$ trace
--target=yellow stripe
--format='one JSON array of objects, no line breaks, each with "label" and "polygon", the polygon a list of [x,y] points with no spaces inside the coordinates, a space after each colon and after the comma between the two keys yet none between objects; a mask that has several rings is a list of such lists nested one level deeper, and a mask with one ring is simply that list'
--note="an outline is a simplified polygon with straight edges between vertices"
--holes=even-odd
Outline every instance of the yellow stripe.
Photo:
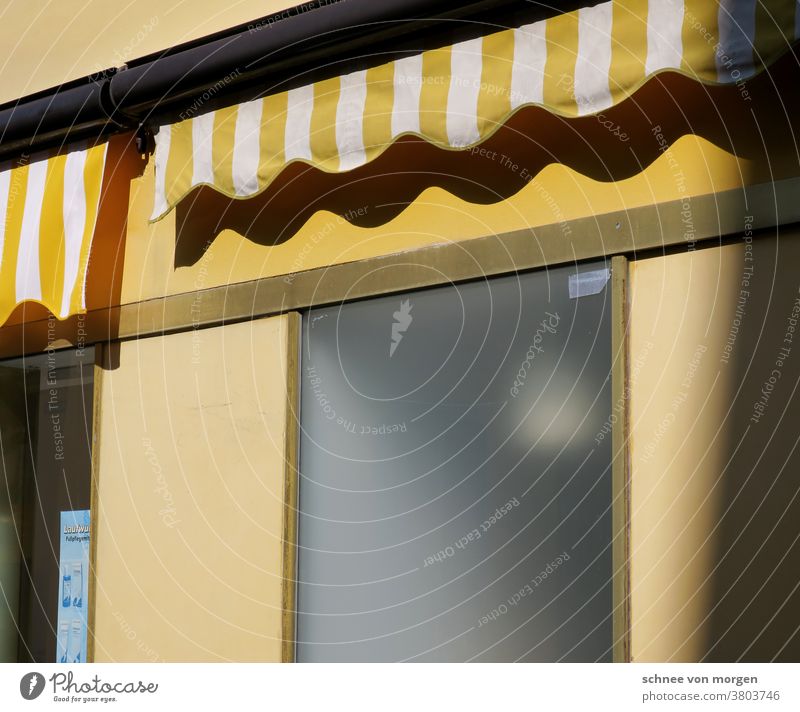
[{"label": "yellow stripe", "polygon": [[261,153],[258,172],[259,188],[262,189],[278,175],[284,166],[284,151],[288,98],[288,92],[264,98],[260,139]]},{"label": "yellow stripe", "polygon": [[762,70],[779,56],[788,50],[794,38],[795,6],[795,0],[773,0],[769,3],[757,2],[755,17],[754,66],[756,71]]},{"label": "yellow stripe", "polygon": [[335,171],[339,170],[339,159],[336,141],[336,116],[340,91],[340,81],[339,76],[318,82],[314,86],[314,103],[310,125],[310,143],[313,162],[324,170]]},{"label": "yellow stripe", "polygon": [[85,311],[84,295],[84,287],[89,258],[90,250],[96,226],[99,208],[99,203],[102,186],[107,144],[103,144],[88,149],[84,171],[84,187],[86,203],[86,218],[80,256],[79,268],[75,284],[73,288],[70,300],[70,314],[81,313]]},{"label": "yellow stripe", "polygon": [[718,3],[707,0],[685,0],[685,10],[682,33],[683,55],[682,70],[692,76],[708,81],[717,81],[715,46],[719,43],[718,26]]},{"label": "yellow stripe", "polygon": [[212,145],[212,159],[214,182],[221,190],[231,195],[235,193],[233,183],[233,156],[236,120],[238,113],[238,105],[216,110],[214,118]]},{"label": "yellow stripe", "polygon": [[609,77],[609,85],[613,103],[617,103],[630,94],[632,90],[644,80],[647,55],[647,4],[639,0],[615,0],[613,7],[612,30],[612,53]]},{"label": "yellow stripe", "polygon": [[367,92],[365,107],[363,130],[364,144],[367,160],[371,160],[392,140],[391,127],[394,98],[394,63],[388,63],[379,67],[369,69],[366,74]]},{"label": "yellow stripe", "polygon": [[422,73],[422,85],[420,95],[420,131],[428,139],[447,145],[448,141],[447,128],[447,104],[451,74],[451,47],[440,48],[423,54]]},{"label": "yellow stripe", "polygon": [[167,164],[165,188],[167,200],[170,205],[175,204],[191,187],[191,181],[193,170],[192,130],[192,118],[171,126],[170,146]]},{"label": "yellow stripe", "polygon": [[546,24],[546,38],[547,58],[545,66],[544,87],[543,95],[545,104],[562,113],[572,116],[578,115],[575,97],[574,77],[578,46],[578,13],[574,12],[549,19]]},{"label": "yellow stripe", "polygon": [[67,155],[58,155],[48,160],[46,178],[40,216],[39,245],[39,262],[42,303],[55,314],[60,314],[64,277],[65,249],[63,213],[64,191],[64,174]]},{"label": "yellow stripe", "polygon": [[0,269],[0,321],[4,322],[16,305],[16,272],[21,230],[26,196],[28,173],[28,164],[12,170],[9,186],[2,265]]},{"label": "yellow stripe", "polygon": [[513,31],[503,31],[486,37],[483,41],[483,59],[481,81],[477,110],[479,134],[483,137],[496,128],[505,118],[511,110],[511,80],[514,50]]}]

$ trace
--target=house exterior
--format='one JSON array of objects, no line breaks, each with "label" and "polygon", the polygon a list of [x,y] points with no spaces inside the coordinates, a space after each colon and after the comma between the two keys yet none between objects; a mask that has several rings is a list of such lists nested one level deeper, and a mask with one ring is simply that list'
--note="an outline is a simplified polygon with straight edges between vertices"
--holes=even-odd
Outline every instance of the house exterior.
[{"label": "house exterior", "polygon": [[0,434],[4,485],[0,503],[0,659],[7,661],[761,661],[798,659],[798,411],[800,284],[792,265],[800,256],[796,116],[800,11],[793,0],[610,0],[603,3],[419,2],[242,2],[224,10],[205,0],[169,8],[144,0],[119,13],[100,3],[8,9],[0,114]]}]

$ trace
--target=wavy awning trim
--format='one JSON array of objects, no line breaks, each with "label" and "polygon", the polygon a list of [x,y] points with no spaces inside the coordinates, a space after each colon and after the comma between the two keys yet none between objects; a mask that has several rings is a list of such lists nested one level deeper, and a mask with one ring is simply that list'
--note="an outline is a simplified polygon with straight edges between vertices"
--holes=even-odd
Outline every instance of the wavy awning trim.
[{"label": "wavy awning trim", "polygon": [[33,301],[42,304],[60,319],[85,311],[85,283],[89,254],[96,223],[104,170],[107,143],[98,146],[29,162],[19,160],[15,166],[0,167],[0,324],[4,323],[19,303]]},{"label": "wavy awning trim", "polygon": [[178,123],[161,127],[156,137],[154,221],[165,215],[196,186],[205,184],[232,198],[245,198],[263,191],[290,162],[303,161],[327,172],[344,172],[370,162],[401,135],[414,134],[442,148],[461,149],[480,143],[522,105],[537,104],[567,117],[599,113],[629,96],[652,75],[663,70],[679,71],[704,82],[741,83],[782,54],[800,33],[798,0],[614,0],[552,18],[393,61],[382,65],[192,117]]}]

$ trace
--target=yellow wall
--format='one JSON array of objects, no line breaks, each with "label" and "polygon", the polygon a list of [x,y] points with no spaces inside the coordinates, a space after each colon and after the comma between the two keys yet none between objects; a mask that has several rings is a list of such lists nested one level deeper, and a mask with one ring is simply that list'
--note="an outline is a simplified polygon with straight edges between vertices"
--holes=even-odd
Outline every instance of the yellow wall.
[{"label": "yellow wall", "polygon": [[291,0],[231,0],[225,3],[203,0],[161,2],[157,0],[138,0],[134,2],[118,3],[99,0],[27,0],[23,2],[6,2],[0,13],[0,45],[3,49],[3,62],[0,66],[0,104],[74,80],[181,43],[193,40],[299,4]]},{"label": "yellow wall", "polygon": [[282,544],[286,394],[287,316],[121,343],[117,354],[111,350],[102,378],[95,451],[98,484],[95,508],[97,545],[96,634],[95,661],[280,661]]},{"label": "yellow wall", "polygon": [[[631,266],[631,313],[630,334],[631,380],[632,652],[634,661],[670,661],[797,660],[800,643],[790,638],[800,624],[800,595],[794,590],[800,565],[797,528],[800,512],[796,475],[800,467],[800,455],[796,450],[800,400],[795,397],[800,375],[800,333],[791,331],[800,316],[800,281],[795,270],[785,268],[800,261],[800,237],[787,231],[780,236],[752,240],[746,224],[738,244],[636,261]],[[770,393],[763,415],[752,420],[765,389]],[[781,358],[781,346],[792,349],[786,358]]]}]

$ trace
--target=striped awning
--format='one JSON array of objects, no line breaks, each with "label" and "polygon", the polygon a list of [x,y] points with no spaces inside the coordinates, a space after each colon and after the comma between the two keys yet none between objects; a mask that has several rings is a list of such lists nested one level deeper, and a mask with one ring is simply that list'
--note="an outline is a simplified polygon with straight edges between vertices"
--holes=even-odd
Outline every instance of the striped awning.
[{"label": "striped awning", "polygon": [[800,33],[800,1],[791,0],[613,0],[528,25],[502,31],[260,99],[201,114],[203,96],[184,112],[183,122],[161,126],[156,136],[154,221],[166,214],[195,187],[205,184],[230,197],[248,197],[263,191],[291,162],[302,161],[328,172],[349,171],[374,159],[399,137],[411,133],[445,149],[464,149],[482,141],[523,105],[541,105],[568,118],[599,113],[627,98],[651,76],[665,70],[680,72],[705,83],[740,84],[785,52]]},{"label": "striped awning", "polygon": [[39,302],[60,319],[85,311],[85,281],[89,254],[97,218],[107,143],[94,147],[32,161],[21,159],[12,166],[0,166],[0,324],[4,323],[16,306],[25,301]]}]

